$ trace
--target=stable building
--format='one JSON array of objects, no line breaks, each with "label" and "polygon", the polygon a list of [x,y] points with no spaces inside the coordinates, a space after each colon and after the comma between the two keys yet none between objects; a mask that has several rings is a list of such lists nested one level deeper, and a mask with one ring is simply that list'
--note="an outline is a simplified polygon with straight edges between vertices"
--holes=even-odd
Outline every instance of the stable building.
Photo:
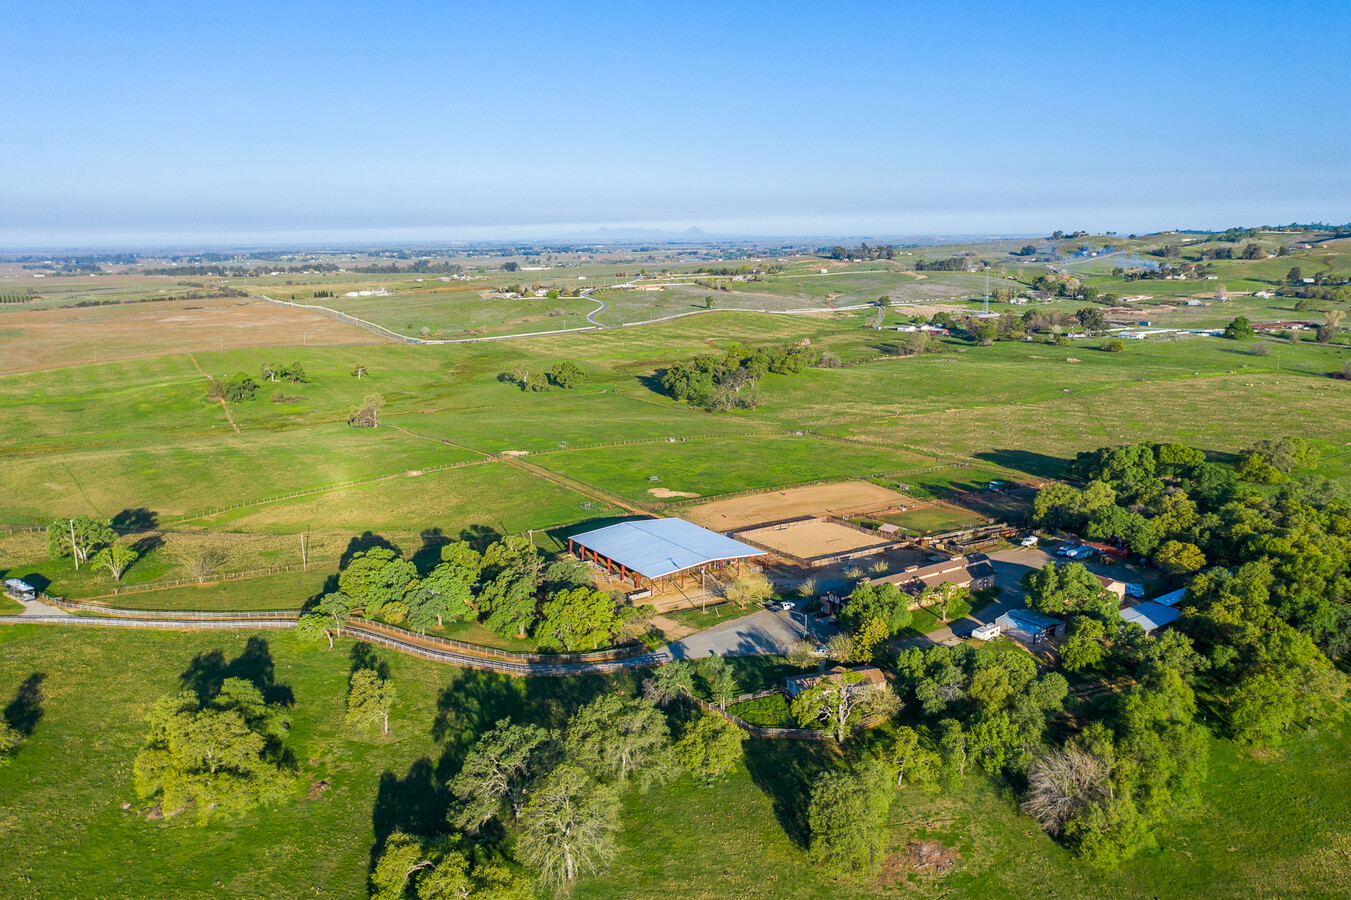
[{"label": "stable building", "polygon": [[1154,601],[1146,601],[1121,611],[1123,621],[1139,625],[1146,633],[1150,633],[1161,627],[1172,623],[1181,617],[1181,612],[1172,606],[1167,606]]},{"label": "stable building", "polygon": [[1064,637],[1066,625],[1060,620],[1026,608],[1011,609],[996,620],[1001,629],[1001,633],[1030,644],[1036,644],[1047,638]]},{"label": "stable building", "polygon": [[753,559],[767,555],[764,551],[678,518],[663,518],[625,522],[570,537],[568,541],[569,551],[606,569],[607,574],[618,574],[621,579],[632,579],[635,587],[658,588],[665,585],[685,586],[687,576],[701,577],[706,573],[739,576],[744,568],[755,569]]}]

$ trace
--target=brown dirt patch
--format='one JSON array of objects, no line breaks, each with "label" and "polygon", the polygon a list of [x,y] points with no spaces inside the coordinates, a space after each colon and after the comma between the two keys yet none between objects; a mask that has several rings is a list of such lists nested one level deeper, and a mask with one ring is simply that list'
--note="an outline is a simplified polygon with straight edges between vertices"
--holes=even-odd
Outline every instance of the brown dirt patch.
[{"label": "brown dirt patch", "polygon": [[832,522],[809,520],[787,526],[775,526],[741,532],[737,535],[774,550],[805,560],[860,552],[890,545],[894,542],[885,537],[869,535]]},{"label": "brown dirt patch", "polygon": [[909,497],[867,482],[852,481],[777,491],[697,505],[680,511],[681,518],[720,531],[746,529],[762,523],[815,515],[833,514],[838,516],[910,504]]},{"label": "brown dirt patch", "polygon": [[693,492],[687,492],[675,491],[665,488],[649,488],[648,493],[659,499],[684,498],[698,498],[700,494]]},{"label": "brown dirt patch", "polygon": [[213,349],[307,344],[324,345],[379,343],[385,341],[369,331],[312,311],[276,305],[248,298],[220,298],[161,302],[135,303],[95,307],[13,311],[0,314],[0,371],[11,372]]}]

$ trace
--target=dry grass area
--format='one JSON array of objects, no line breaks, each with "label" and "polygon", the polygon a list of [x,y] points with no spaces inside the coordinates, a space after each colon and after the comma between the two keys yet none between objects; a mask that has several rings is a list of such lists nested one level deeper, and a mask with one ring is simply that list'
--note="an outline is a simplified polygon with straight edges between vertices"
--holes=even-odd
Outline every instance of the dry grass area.
[{"label": "dry grass area", "polygon": [[748,539],[778,552],[806,560],[822,557],[862,552],[889,545],[893,542],[888,538],[879,536],[875,537],[832,522],[810,519],[801,522],[739,532],[736,536]]},{"label": "dry grass area", "polygon": [[846,482],[776,491],[702,504],[687,508],[680,512],[681,517],[700,525],[721,531],[744,529],[762,523],[807,516],[831,514],[839,516],[912,503],[908,497],[888,489],[863,481]]},{"label": "dry grass area", "polygon": [[385,342],[371,332],[312,311],[274,305],[249,298],[218,298],[114,305],[94,307],[17,310],[0,315],[0,372],[15,372],[79,364],[197,351],[285,345],[335,345]]}]

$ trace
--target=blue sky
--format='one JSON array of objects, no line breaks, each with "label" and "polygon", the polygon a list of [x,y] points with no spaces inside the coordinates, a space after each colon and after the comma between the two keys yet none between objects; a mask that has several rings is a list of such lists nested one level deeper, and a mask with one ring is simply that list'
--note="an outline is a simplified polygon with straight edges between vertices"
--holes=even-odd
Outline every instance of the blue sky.
[{"label": "blue sky", "polygon": [[1039,233],[1055,228],[1121,231],[1351,219],[1351,90],[1342,83],[1351,4],[1286,2],[1090,3],[369,3],[72,3],[11,0],[0,6],[0,48],[8,75],[0,93],[0,246],[327,240],[422,240],[541,236],[607,224],[781,235]]}]

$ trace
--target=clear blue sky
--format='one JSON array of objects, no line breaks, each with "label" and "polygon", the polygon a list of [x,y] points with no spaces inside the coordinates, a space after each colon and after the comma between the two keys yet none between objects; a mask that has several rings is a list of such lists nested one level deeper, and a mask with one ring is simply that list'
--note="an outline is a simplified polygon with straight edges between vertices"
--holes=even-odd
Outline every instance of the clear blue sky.
[{"label": "clear blue sky", "polygon": [[0,246],[251,240],[438,239],[538,235],[603,224],[768,234],[1041,233],[1053,228],[1128,231],[1351,218],[1351,90],[1345,82],[1351,4],[1288,2],[1048,3],[286,3],[111,3],[10,0],[0,6],[0,46],[7,82],[0,90]]}]

